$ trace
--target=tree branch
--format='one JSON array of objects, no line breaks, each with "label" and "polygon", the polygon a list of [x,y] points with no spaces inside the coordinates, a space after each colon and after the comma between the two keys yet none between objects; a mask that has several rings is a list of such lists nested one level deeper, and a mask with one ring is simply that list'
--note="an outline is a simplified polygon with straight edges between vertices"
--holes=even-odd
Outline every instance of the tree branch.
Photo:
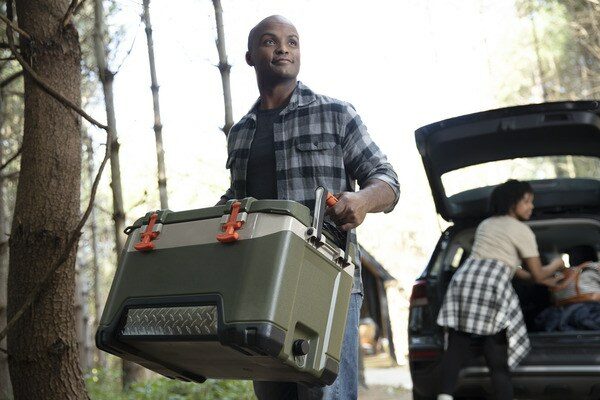
[{"label": "tree branch", "polygon": [[94,205],[94,201],[99,183],[104,169],[110,157],[110,144],[112,139],[110,131],[107,129],[107,142],[105,155],[99,168],[91,189],[90,198],[85,212],[77,225],[68,241],[64,251],[56,263],[53,264],[51,268],[47,270],[43,277],[29,294],[20,308],[12,317],[5,327],[0,333],[0,341],[4,339],[9,331],[14,325],[31,306],[56,272],[68,259],[74,247],[82,233],[81,231],[91,212]]},{"label": "tree branch", "polygon": [[0,347],[0,352],[4,353],[8,356],[9,354],[7,350],[3,348]]},{"label": "tree branch", "polygon": [[22,36],[30,40],[31,40],[31,36],[28,33],[21,29],[17,26],[4,15],[0,12],[0,20],[1,20],[7,24],[7,29],[10,28],[15,31],[17,32]]},{"label": "tree branch", "polygon": [[62,20],[62,27],[64,28],[70,23],[73,16],[74,12],[77,7],[78,0],[72,0]]},{"label": "tree branch", "polygon": [[22,145],[15,154],[4,163],[1,165],[0,166],[0,171],[1,171],[6,167],[22,153]]},{"label": "tree branch", "polygon": [[[109,127],[99,122],[89,115],[79,107],[55,90],[40,77],[20,54],[17,50],[14,44],[14,39],[12,35],[12,26],[8,24],[7,31],[8,43],[13,53],[23,68],[36,83],[46,92],[68,108],[70,108],[76,112],[91,123],[107,131]],[[2,16],[1,12],[0,16]]]},{"label": "tree branch", "polygon": [[23,75],[23,70],[16,72],[11,75],[10,75],[2,81],[0,83],[0,88],[4,88],[17,79]]}]

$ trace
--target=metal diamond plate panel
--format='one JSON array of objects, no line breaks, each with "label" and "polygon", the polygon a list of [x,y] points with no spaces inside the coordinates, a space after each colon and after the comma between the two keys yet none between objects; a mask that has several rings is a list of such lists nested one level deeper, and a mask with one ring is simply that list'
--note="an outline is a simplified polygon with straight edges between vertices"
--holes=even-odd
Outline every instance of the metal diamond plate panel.
[{"label": "metal diamond plate panel", "polygon": [[129,309],[128,311],[126,323],[122,331],[122,335],[136,336],[159,335],[169,336],[186,335],[216,335],[218,322],[216,306],[187,306],[185,307],[145,308],[137,309]]}]

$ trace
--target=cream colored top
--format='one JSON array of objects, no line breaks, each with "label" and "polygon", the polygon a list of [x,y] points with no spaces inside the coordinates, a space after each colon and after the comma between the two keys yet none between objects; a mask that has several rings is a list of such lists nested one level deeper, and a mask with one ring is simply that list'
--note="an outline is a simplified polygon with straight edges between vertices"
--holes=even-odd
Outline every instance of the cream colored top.
[{"label": "cream colored top", "polygon": [[521,265],[521,259],[539,256],[537,244],[534,233],[529,226],[511,216],[493,216],[481,222],[476,231],[471,256],[480,259],[496,259],[510,266],[514,275],[517,267]]}]

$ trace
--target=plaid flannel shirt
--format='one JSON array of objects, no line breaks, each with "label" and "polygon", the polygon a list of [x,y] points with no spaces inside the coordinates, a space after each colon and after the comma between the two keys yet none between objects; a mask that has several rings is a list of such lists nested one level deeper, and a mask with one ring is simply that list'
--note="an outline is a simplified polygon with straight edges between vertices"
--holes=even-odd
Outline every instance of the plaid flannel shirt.
[{"label": "plaid flannel shirt", "polygon": [[530,351],[531,347],[519,301],[511,283],[512,275],[512,268],[499,260],[489,259],[480,259],[469,257],[453,276],[445,295],[443,304],[437,318],[438,325],[478,335],[494,335],[506,329],[508,345],[508,362],[510,369],[514,370],[519,363]]},{"label": "plaid flannel shirt", "polygon": [[[362,187],[368,180],[378,179],[387,183],[393,190],[396,196],[394,203],[386,212],[391,211],[397,203],[400,191],[397,175],[379,148],[371,139],[364,125],[352,105],[332,98],[316,94],[299,81],[287,106],[282,110],[274,125],[274,142],[276,166],[276,181],[278,198],[293,200],[305,205],[313,210],[316,186],[322,186],[332,193],[337,193],[355,190],[355,181]],[[246,176],[249,154],[256,127],[256,111],[259,99],[252,108],[230,131],[227,138],[228,156],[226,166],[231,172],[231,185],[223,197],[227,199],[246,197]],[[362,292],[362,284],[360,276],[360,260],[357,253],[351,254],[356,265],[353,292]],[[353,234],[351,239],[357,250],[356,238]]]}]

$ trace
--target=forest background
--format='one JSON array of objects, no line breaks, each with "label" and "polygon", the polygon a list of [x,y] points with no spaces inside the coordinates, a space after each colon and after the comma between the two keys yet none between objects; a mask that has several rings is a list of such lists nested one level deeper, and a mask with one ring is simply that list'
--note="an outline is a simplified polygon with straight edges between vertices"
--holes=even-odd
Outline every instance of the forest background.
[{"label": "forest background", "polygon": [[[109,398],[121,390],[120,363],[94,350],[92,335],[116,267],[121,229],[151,210],[167,205],[172,211],[212,206],[229,185],[224,127],[244,115],[258,96],[253,70],[244,63],[248,31],[262,18],[281,13],[295,23],[301,36],[302,64],[300,79],[317,92],[352,102],[397,171],[402,185],[401,199],[393,214],[370,215],[358,231],[360,243],[397,278],[405,294],[424,266],[441,230],[448,224],[437,216],[414,139],[415,128],[449,117],[503,106],[561,100],[600,99],[600,2],[596,0],[418,0],[361,2],[304,0],[292,1],[182,0],[174,3],[160,0],[70,0],[2,2],[3,26],[13,26],[2,34],[0,68],[0,338],[6,334],[6,323],[22,312],[0,347],[0,398]],[[215,381],[203,388],[178,388],[185,396],[242,398],[248,386]],[[165,383],[136,384],[142,374],[135,366],[124,367],[125,397],[175,390]],[[97,170],[101,167],[107,142],[106,129],[112,133],[112,151],[80,238],[73,234],[80,216],[86,211]],[[224,118],[222,73],[228,74],[231,90],[231,114]],[[62,356],[57,364],[40,362],[38,368],[26,369],[50,348]],[[156,137],[162,137],[164,168],[158,173]],[[81,112],[101,122],[95,125],[67,110],[81,103]],[[50,169],[47,183],[35,173],[38,164]],[[48,92],[61,92],[72,104],[66,107]],[[487,175],[470,177],[490,184],[501,177]],[[154,73],[149,66],[149,39],[153,41]],[[46,252],[27,252],[33,242],[43,248],[47,240]],[[42,329],[53,317],[57,312],[56,329]],[[27,224],[37,225],[39,230],[27,238]],[[214,44],[222,27],[221,56]],[[79,238],[76,256],[68,242]],[[48,44],[61,42],[62,54]],[[575,165],[580,169],[598,169],[596,165]],[[15,379],[17,369],[31,372]],[[67,306],[52,308],[58,298]],[[152,102],[161,106],[159,120]],[[81,137],[73,143],[73,128]],[[31,296],[31,309],[23,306]],[[25,342],[20,337],[33,332]]]}]

